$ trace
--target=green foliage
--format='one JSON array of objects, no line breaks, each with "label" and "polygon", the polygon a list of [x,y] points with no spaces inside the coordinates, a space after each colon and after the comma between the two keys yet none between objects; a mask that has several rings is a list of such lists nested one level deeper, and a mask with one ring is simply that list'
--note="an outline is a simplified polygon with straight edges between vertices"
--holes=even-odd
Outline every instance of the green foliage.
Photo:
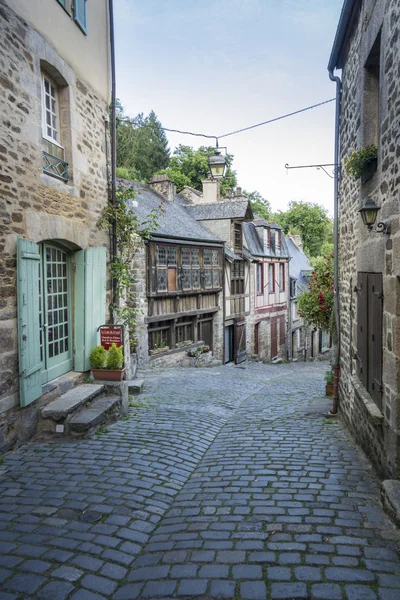
[{"label": "green foliage", "polygon": [[320,329],[330,331],[334,333],[333,329],[334,281],[334,271],[333,252],[328,255],[320,257],[313,261],[314,270],[307,290],[301,293],[298,299],[298,314],[304,319],[306,323]]},{"label": "green foliage", "polygon": [[345,163],[346,172],[350,175],[356,179],[360,178],[367,164],[378,157],[378,150],[376,145],[370,145],[358,150],[354,149],[351,154],[349,158]]},{"label": "green foliage", "polygon": [[135,304],[134,283],[132,268],[134,258],[137,251],[150,236],[158,224],[158,218],[163,210],[162,205],[152,210],[144,221],[140,222],[130,205],[135,196],[135,190],[123,184],[117,186],[115,204],[109,203],[103,210],[100,218],[97,223],[98,227],[107,231],[112,228],[114,223],[116,228],[117,254],[113,259],[111,266],[111,273],[116,285],[116,297],[111,307],[115,321],[127,326],[131,336],[135,328],[138,309]]},{"label": "green foliage", "polygon": [[[209,157],[215,153],[215,148],[202,146],[195,150],[191,146],[179,145],[174,151],[167,169],[163,169],[160,173],[165,173],[174,182],[179,192],[186,185],[202,192],[202,181],[209,176],[209,168],[208,161]],[[235,187],[237,183],[236,172],[232,170],[233,155],[228,154],[226,157],[226,164],[227,164],[225,177],[220,180],[221,184],[221,195],[224,196],[229,188]]]},{"label": "green foliage", "polygon": [[266,199],[257,191],[249,192],[243,190],[243,195],[250,200],[252,209],[254,214],[268,221],[272,220],[271,219],[271,207],[270,202]]},{"label": "green foliage", "polygon": [[92,368],[97,369],[101,369],[105,367],[106,359],[107,355],[106,351],[103,346],[98,345],[93,348],[90,354],[90,363]]},{"label": "green foliage", "polygon": [[138,181],[148,181],[159,170],[168,167],[170,158],[170,152],[167,138],[160,122],[153,110],[146,117],[141,113],[132,118],[124,117],[122,103],[118,99],[116,103],[117,115],[117,160],[118,176]]},{"label": "green foliage", "polygon": [[124,361],[123,350],[122,346],[117,347],[114,342],[109,349],[107,355],[106,365],[107,369],[114,370],[122,369]]},{"label": "green foliage", "polygon": [[324,376],[326,384],[329,385],[333,385],[334,383],[334,373],[332,369],[331,367],[331,369],[326,371]]},{"label": "green foliage", "polygon": [[300,233],[304,247],[305,252],[311,257],[322,256],[322,250],[327,243],[333,244],[333,223],[329,216],[325,208],[317,204],[300,201],[292,201],[289,205],[289,209],[284,212],[280,211],[273,215],[273,219],[281,226],[286,234],[297,231]]}]

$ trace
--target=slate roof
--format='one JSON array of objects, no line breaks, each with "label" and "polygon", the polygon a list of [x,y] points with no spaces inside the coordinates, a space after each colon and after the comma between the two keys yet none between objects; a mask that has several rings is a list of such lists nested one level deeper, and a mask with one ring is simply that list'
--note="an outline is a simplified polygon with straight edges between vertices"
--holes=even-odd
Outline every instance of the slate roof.
[{"label": "slate roof", "polygon": [[137,182],[123,181],[127,186],[134,189],[136,193],[134,200],[130,202],[130,206],[142,223],[147,218],[152,209],[157,209],[160,205],[165,209],[158,218],[158,225],[152,233],[153,238],[159,236],[163,237],[180,238],[201,241],[223,243],[216,235],[210,232],[193,218],[187,211],[184,206],[186,201],[177,194],[173,202],[166,201],[163,197],[153,190],[149,185],[135,183]]},{"label": "slate roof", "polygon": [[[256,230],[257,223],[251,222],[246,222],[242,224],[245,240],[245,245],[253,257],[276,258],[288,258],[289,255],[284,236],[281,233],[281,247],[275,250],[272,244],[269,248],[265,251]],[[265,222],[264,228],[267,226],[274,229],[278,228],[280,230],[279,226],[272,227],[271,224]]]},{"label": "slate roof", "polygon": [[309,279],[304,275],[308,272],[311,273],[312,267],[305,253],[299,249],[292,239],[287,237],[285,238],[291,260],[289,262],[289,277],[297,279],[297,293],[300,293],[308,287]]},{"label": "slate roof", "polygon": [[192,216],[197,220],[215,220],[224,219],[247,218],[252,218],[253,214],[249,205],[249,201],[247,200],[227,201],[220,201],[216,203],[210,203],[195,205],[187,205],[186,209],[189,213]]}]

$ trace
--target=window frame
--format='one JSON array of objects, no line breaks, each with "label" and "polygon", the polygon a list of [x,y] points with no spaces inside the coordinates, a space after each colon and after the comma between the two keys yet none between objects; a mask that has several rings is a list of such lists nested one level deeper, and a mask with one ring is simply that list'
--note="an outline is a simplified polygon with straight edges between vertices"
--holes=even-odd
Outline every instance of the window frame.
[{"label": "window frame", "polygon": [[285,286],[285,264],[283,263],[279,263],[279,289],[280,293],[286,292],[285,291],[286,287]]},{"label": "window frame", "polygon": [[231,283],[231,296],[238,296],[245,297],[245,270],[244,261],[235,260],[231,265],[231,275],[230,279]]},{"label": "window frame", "polygon": [[[42,138],[63,150],[64,150],[64,146],[61,143],[60,116],[59,93],[59,87],[55,82],[43,69],[41,72],[41,100],[42,122]],[[48,95],[45,88],[46,79],[50,86],[54,87],[55,94],[54,98],[56,105],[56,113],[50,113],[56,116],[58,128],[56,129],[58,136],[60,139],[58,140],[47,134],[47,127],[48,127],[46,118],[47,114],[46,101],[46,94]]]},{"label": "window frame", "polygon": [[242,253],[243,249],[243,235],[242,224],[240,223],[234,223],[234,249],[235,253]]},{"label": "window frame", "polygon": [[[268,270],[268,280],[269,294],[274,294],[275,292],[275,264],[273,263],[269,263]],[[272,273],[272,281],[271,278],[271,271]]]},{"label": "window frame", "polygon": [[[86,36],[87,34],[87,0],[73,0],[73,19],[76,24]],[[84,23],[83,20],[82,22],[78,13],[78,2],[83,2],[84,12]]]},{"label": "window frame", "polygon": [[262,262],[258,262],[257,264],[256,262],[256,291],[258,296],[262,296],[264,293],[264,265]]}]

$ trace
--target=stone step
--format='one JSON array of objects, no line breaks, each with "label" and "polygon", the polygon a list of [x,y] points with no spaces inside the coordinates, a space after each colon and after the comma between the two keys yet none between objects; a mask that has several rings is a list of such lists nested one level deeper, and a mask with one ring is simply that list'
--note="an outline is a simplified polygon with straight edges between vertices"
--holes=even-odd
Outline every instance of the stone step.
[{"label": "stone step", "polygon": [[127,381],[128,387],[128,392],[132,394],[139,394],[143,391],[144,381],[143,379],[132,379],[134,380]]},{"label": "stone step", "polygon": [[91,407],[84,410],[70,420],[68,427],[70,432],[79,433],[83,433],[92,432],[93,429],[106,421],[114,409],[116,409],[116,413],[121,400],[121,396],[105,396],[93,402],[90,406]]},{"label": "stone step", "polygon": [[65,420],[68,415],[82,407],[87,402],[98,396],[103,391],[105,386],[102,384],[81,384],[65,393],[52,402],[46,405],[41,411],[42,418],[46,419],[50,419],[57,422]]}]

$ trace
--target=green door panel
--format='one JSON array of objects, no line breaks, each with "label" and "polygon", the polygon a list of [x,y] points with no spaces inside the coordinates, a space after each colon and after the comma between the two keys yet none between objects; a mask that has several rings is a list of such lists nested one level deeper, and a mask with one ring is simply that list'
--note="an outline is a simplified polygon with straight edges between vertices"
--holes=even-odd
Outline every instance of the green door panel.
[{"label": "green door panel", "polygon": [[42,392],[40,346],[39,303],[39,278],[40,250],[37,244],[22,238],[17,238],[17,300],[18,322],[18,344],[20,388],[20,406],[26,406],[41,396]]}]

